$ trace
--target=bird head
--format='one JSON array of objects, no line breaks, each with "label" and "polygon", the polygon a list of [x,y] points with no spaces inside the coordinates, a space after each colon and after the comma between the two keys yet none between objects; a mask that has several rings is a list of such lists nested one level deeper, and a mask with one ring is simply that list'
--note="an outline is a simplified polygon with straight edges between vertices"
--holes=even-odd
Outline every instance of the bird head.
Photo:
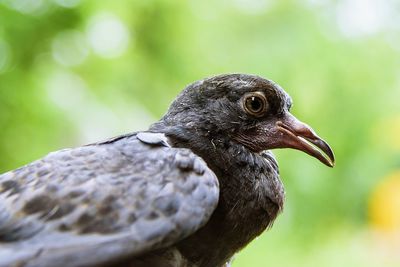
[{"label": "bird head", "polygon": [[236,74],[221,75],[196,82],[188,86],[175,100],[162,120],[167,126],[174,127],[175,135],[189,136],[196,140],[209,139],[213,144],[229,140],[245,147],[252,152],[258,153],[267,150],[281,148],[293,148],[304,152],[316,158],[329,167],[333,167],[335,161],[333,152],[329,145],[315,133],[311,127],[300,121],[290,113],[292,101],[288,94],[277,84],[269,80],[254,75]]}]

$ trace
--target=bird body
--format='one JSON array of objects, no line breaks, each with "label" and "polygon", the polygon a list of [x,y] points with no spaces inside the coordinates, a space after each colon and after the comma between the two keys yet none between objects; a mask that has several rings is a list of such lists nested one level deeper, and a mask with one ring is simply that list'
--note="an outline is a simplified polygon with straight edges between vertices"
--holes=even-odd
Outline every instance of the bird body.
[{"label": "bird body", "polygon": [[[288,147],[301,150],[315,157],[329,166],[333,166],[334,158],[330,147],[308,127],[289,114],[291,99],[279,86],[268,80],[253,75],[233,74],[218,76],[200,81],[188,86],[174,101],[165,116],[146,131],[128,134],[105,141],[81,147],[54,152],[39,160],[13,171],[0,175],[0,266],[108,266],[205,267],[226,266],[233,255],[270,226],[283,207],[284,189],[279,177],[278,165],[269,149]],[[323,154],[313,146],[319,147]]]}]

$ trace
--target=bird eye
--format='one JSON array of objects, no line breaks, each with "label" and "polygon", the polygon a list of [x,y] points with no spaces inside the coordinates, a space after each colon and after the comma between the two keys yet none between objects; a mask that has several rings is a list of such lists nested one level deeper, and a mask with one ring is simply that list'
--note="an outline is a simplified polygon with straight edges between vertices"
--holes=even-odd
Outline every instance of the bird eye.
[{"label": "bird eye", "polygon": [[254,116],[262,116],[265,112],[267,109],[268,105],[267,101],[265,97],[262,93],[254,92],[249,94],[244,97],[244,108],[247,113]]}]

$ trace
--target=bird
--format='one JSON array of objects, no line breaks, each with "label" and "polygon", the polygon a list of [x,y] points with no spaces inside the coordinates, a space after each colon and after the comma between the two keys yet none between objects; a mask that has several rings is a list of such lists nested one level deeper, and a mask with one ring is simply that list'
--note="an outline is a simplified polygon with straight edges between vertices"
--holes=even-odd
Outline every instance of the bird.
[{"label": "bird", "polygon": [[234,255],[271,226],[283,208],[285,193],[279,174],[278,164],[271,150],[282,148],[292,148],[306,153],[332,168],[335,163],[334,154],[328,143],[319,137],[312,128],[291,114],[292,99],[277,83],[257,75],[243,74],[222,74],[195,82],[189,85],[178,95],[162,118],[143,131],[133,132],[79,147],[59,150],[24,166],[0,175],[0,266],[31,267],[65,266],[70,267],[108,266],[131,267],[216,267],[229,266]]}]

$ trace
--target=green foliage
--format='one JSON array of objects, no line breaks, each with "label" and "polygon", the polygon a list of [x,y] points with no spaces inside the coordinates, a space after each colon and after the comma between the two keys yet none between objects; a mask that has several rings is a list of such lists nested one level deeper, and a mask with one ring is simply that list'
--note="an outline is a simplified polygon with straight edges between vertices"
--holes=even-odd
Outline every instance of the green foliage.
[{"label": "green foliage", "polygon": [[[6,171],[38,158],[49,151],[68,146],[74,146],[145,127],[162,115],[176,94],[188,83],[214,74],[235,72],[252,73],[273,79],[284,87],[294,99],[293,113],[300,119],[308,123],[334,147],[337,158],[337,166],[331,170],[306,155],[295,151],[277,151],[283,178],[287,192],[286,208],[271,232],[253,245],[255,251],[270,250],[264,254],[247,250],[233,266],[265,266],[263,260],[271,259],[270,266],[288,266],[273,263],[282,261],[292,266],[310,266],[310,257],[304,254],[304,243],[310,243],[310,251],[319,251],[318,243],[326,242],[325,250],[335,250],[341,254],[339,245],[359,236],[359,230],[368,226],[368,200],[379,179],[400,166],[399,156],[400,146],[399,137],[400,95],[398,72],[400,59],[397,28],[387,25],[372,32],[347,32],[340,28],[341,14],[335,13],[341,2],[307,1],[301,4],[295,1],[181,1],[163,0],[141,1],[91,1],[65,0],[43,1],[0,1],[0,156],[0,170]],[[325,239],[318,236],[327,234],[332,230],[347,234],[336,239],[330,235]],[[328,263],[333,256],[328,254],[317,259],[320,264]],[[355,260],[355,266],[364,262]],[[290,261],[287,257],[300,259]]]}]

